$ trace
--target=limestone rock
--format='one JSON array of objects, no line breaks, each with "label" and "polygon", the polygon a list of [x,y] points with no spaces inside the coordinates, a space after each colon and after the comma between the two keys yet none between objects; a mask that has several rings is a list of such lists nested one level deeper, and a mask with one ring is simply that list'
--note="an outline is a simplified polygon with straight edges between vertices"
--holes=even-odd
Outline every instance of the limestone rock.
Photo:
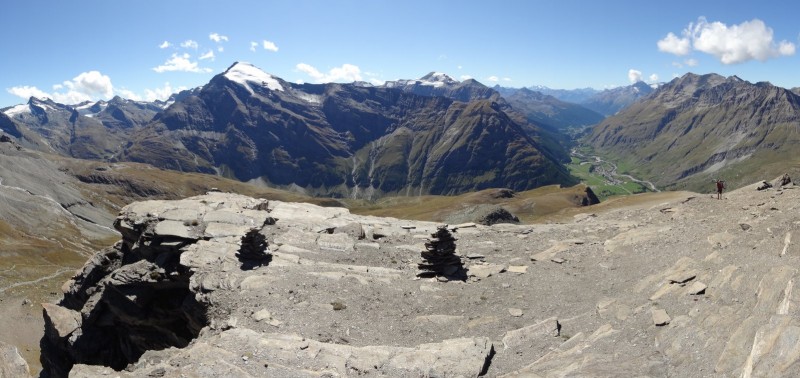
[{"label": "limestone rock", "polygon": [[654,325],[658,326],[662,326],[670,324],[671,319],[667,313],[665,309],[652,309],[651,312]]},{"label": "limestone rock", "polygon": [[514,349],[524,346],[543,345],[552,338],[555,333],[557,326],[557,318],[552,317],[531,325],[512,331],[506,332],[502,340],[505,349]]},{"label": "limestone rock", "polygon": [[25,360],[21,357],[16,347],[13,346],[0,341],[0,377],[17,377],[21,378],[26,377],[31,377],[29,367]]},{"label": "limestone rock", "polygon": [[62,339],[67,337],[74,331],[79,328],[81,321],[80,313],[76,311],[56,305],[48,303],[44,303],[42,304],[46,327],[46,334],[55,339]]}]

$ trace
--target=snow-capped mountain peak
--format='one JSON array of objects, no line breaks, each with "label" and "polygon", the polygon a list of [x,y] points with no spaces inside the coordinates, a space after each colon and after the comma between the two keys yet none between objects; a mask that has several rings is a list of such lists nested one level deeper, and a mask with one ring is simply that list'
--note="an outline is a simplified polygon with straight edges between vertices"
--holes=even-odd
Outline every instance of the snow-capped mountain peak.
[{"label": "snow-capped mountain peak", "polygon": [[438,72],[432,72],[417,80],[422,85],[431,85],[437,87],[446,85],[450,85],[460,83],[451,77],[444,73]]},{"label": "snow-capped mountain peak", "polygon": [[262,86],[274,91],[283,91],[284,88],[276,78],[253,65],[249,63],[240,62],[236,62],[224,72],[223,76],[230,80],[244,86],[252,95],[254,92],[252,85]]}]

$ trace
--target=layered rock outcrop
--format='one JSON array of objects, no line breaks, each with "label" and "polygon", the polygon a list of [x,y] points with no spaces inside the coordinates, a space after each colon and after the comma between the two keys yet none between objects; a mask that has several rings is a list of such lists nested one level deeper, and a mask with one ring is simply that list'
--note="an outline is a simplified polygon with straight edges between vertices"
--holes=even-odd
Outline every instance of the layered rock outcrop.
[{"label": "layered rock outcrop", "polygon": [[791,185],[758,191],[755,185],[723,194],[722,200],[693,193],[663,193],[629,198],[623,207],[580,215],[570,222],[533,225],[498,224],[491,226],[468,224],[452,227],[467,276],[466,281],[417,277],[420,251],[438,226],[434,223],[351,215],[346,209],[256,199],[218,192],[179,201],[148,201],[127,206],[116,223],[124,240],[99,253],[65,286],[65,296],[59,305],[45,305],[48,327],[45,366],[51,372],[73,377],[92,377],[107,374],[123,377],[181,376],[293,377],[370,375],[400,377],[439,376],[796,376],[800,371],[800,354],[795,352],[800,304],[796,288],[800,255],[796,240],[800,192]]}]

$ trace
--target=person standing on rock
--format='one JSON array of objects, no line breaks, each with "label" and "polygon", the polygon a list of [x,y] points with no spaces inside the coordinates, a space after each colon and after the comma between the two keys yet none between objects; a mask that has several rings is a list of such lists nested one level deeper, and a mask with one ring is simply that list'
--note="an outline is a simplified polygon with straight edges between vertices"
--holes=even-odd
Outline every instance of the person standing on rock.
[{"label": "person standing on rock", "polygon": [[714,182],[716,183],[716,187],[718,198],[718,200],[721,199],[721,195],[725,187],[724,182],[723,180],[718,179]]}]

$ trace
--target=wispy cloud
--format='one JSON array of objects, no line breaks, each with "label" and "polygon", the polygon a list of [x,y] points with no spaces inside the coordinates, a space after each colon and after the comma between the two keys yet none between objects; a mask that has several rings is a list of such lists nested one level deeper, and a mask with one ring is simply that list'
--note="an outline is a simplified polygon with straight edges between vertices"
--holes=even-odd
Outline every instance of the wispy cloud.
[{"label": "wispy cloud", "polygon": [[639,81],[642,81],[642,72],[638,70],[633,69],[629,69],[628,74],[628,78],[631,83],[635,83]]},{"label": "wispy cloud", "polygon": [[260,43],[255,41],[251,41],[250,44],[250,51],[251,51],[255,52],[259,46],[260,45],[262,46],[264,50],[266,50],[276,52],[278,51],[278,47],[274,42],[267,40],[262,40]]},{"label": "wispy cloud", "polygon": [[722,64],[735,64],[754,60],[765,61],[771,58],[794,55],[796,51],[796,44],[785,40],[776,43],[773,36],[773,30],[762,21],[757,19],[729,26],[721,22],[708,22],[704,17],[700,17],[696,23],[690,23],[682,32],[680,37],[671,32],[664,38],[657,42],[659,50],[680,56],[688,55],[692,49],[716,57]]},{"label": "wispy cloud", "polygon": [[204,60],[209,59],[213,61],[215,58],[215,54],[213,50],[208,50],[206,53],[198,57],[199,60]]},{"label": "wispy cloud", "polygon": [[215,42],[219,43],[225,41],[226,43],[229,39],[227,36],[221,35],[217,33],[212,33],[210,34],[209,35],[209,39]]},{"label": "wispy cloud", "polygon": [[350,64],[344,64],[340,67],[335,67],[329,70],[328,73],[324,73],[309,64],[304,63],[300,63],[295,66],[297,70],[310,76],[316,83],[331,82],[346,82],[361,81],[362,79],[360,67]]},{"label": "wispy cloud", "polygon": [[172,44],[169,42],[165,40],[162,44],[159,45],[160,50],[161,49],[165,49],[171,46]]},{"label": "wispy cloud", "polygon": [[490,82],[497,82],[501,79],[497,76],[491,75],[493,76],[489,76],[486,80]]},{"label": "wispy cloud", "polygon": [[198,42],[195,41],[190,39],[191,40],[187,40],[181,43],[181,47],[185,48],[198,49],[199,45]]},{"label": "wispy cloud", "polygon": [[200,68],[198,62],[191,61],[191,56],[186,53],[182,54],[172,54],[171,58],[167,60],[164,64],[153,68],[154,71],[159,73],[168,72],[175,72],[173,71],[182,72],[206,73],[213,71],[209,68]]}]

